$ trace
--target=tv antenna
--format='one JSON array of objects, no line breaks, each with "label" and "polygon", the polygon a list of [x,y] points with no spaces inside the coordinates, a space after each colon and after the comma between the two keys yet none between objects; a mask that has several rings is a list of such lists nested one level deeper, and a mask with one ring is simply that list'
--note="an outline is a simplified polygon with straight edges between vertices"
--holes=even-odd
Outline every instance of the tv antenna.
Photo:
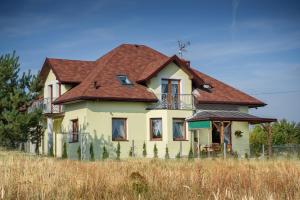
[{"label": "tv antenna", "polygon": [[190,45],[190,41],[185,42],[178,40],[179,55],[182,59],[183,57],[183,52],[186,52],[188,50],[186,49],[188,45],[189,47]]}]

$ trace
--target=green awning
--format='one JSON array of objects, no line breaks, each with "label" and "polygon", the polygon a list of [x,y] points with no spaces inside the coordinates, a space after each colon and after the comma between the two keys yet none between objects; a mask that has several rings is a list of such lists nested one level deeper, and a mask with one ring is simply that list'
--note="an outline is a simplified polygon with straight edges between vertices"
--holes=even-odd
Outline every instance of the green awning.
[{"label": "green awning", "polygon": [[211,128],[211,121],[190,121],[189,123],[188,121],[188,126],[189,130],[197,129],[210,128]]}]

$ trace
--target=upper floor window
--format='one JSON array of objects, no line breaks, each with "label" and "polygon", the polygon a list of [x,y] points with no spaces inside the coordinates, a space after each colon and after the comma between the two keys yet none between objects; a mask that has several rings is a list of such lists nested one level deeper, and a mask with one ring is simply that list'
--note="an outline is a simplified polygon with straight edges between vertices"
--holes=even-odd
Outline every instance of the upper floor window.
[{"label": "upper floor window", "polygon": [[74,119],[72,120],[71,121],[72,127],[70,135],[70,142],[78,142],[78,140],[79,136],[78,138],[79,130],[78,119]]},{"label": "upper floor window", "polygon": [[174,142],[176,140],[184,140],[186,139],[185,124],[185,119],[181,118],[174,118],[173,121],[173,138]]},{"label": "upper floor window", "polygon": [[151,118],[150,121],[150,140],[162,140],[162,118]]},{"label": "upper floor window", "polygon": [[115,141],[119,141],[126,140],[127,138],[127,122],[126,124],[127,119],[125,118],[113,118],[112,121],[112,140]]},{"label": "upper floor window", "polygon": [[118,75],[117,77],[121,84],[124,85],[131,85],[132,83],[128,78],[126,75]]},{"label": "upper floor window", "polygon": [[174,79],[162,79],[162,81],[161,90],[162,94],[168,94],[174,96],[179,95],[180,93],[180,80]]}]

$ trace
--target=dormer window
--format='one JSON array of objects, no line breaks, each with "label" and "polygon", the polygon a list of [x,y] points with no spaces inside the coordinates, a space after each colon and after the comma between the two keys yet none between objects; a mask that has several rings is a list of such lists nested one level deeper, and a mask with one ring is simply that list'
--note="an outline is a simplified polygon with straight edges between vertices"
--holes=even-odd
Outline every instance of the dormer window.
[{"label": "dormer window", "polygon": [[212,86],[209,84],[204,84],[203,87],[205,89],[212,89]]},{"label": "dormer window", "polygon": [[132,85],[132,83],[128,78],[126,75],[118,75],[117,77],[121,84],[124,85]]}]

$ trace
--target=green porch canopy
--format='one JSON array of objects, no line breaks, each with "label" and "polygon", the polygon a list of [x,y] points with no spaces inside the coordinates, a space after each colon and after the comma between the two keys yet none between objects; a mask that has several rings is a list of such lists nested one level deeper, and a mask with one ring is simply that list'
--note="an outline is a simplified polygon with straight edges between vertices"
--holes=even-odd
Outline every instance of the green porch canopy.
[{"label": "green porch canopy", "polygon": [[190,121],[189,120],[188,125],[189,130],[198,129],[207,128],[211,128],[211,121]]}]

